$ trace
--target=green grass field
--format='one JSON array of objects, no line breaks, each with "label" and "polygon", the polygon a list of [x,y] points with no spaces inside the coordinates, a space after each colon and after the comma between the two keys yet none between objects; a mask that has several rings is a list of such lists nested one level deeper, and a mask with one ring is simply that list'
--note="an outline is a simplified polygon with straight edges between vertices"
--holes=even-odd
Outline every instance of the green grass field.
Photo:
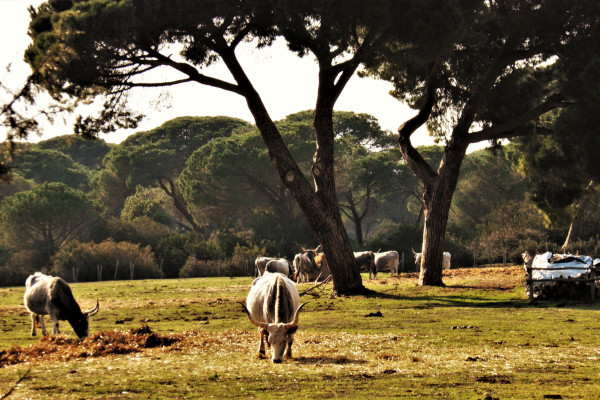
[{"label": "green grass field", "polygon": [[[238,303],[245,299],[252,278],[210,278],[178,280],[120,281],[72,284],[74,295],[84,310],[93,306],[98,297],[101,311],[91,320],[89,339],[78,341],[67,322],[60,323],[64,337],[48,339],[29,336],[30,320],[22,305],[23,288],[0,288],[0,354],[30,354],[24,361],[0,368],[0,399],[128,399],[253,398],[257,399],[296,398],[320,399],[335,398],[362,399],[387,398],[513,399],[594,399],[600,396],[600,372],[599,303],[563,301],[559,303],[541,302],[529,306],[523,287],[523,273],[520,267],[445,271],[446,288],[418,287],[416,274],[370,281],[363,275],[365,286],[377,292],[379,296],[330,298],[331,285],[324,285],[302,296],[308,303],[302,312],[294,346],[294,357],[278,365],[257,357],[258,335]],[[173,344],[144,347],[132,342],[130,331],[145,324],[156,334],[177,339]],[[313,285],[301,284],[300,292]]]}]

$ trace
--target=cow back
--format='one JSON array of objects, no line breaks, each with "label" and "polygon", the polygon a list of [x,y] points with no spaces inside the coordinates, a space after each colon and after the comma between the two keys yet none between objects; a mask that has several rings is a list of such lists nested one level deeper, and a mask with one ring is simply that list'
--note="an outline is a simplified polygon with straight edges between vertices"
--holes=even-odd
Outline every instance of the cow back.
[{"label": "cow back", "polygon": [[75,320],[79,320],[83,315],[79,306],[75,300],[70,287],[64,280],[58,277],[54,277],[49,284],[49,303],[57,312],[57,316],[59,320],[66,320],[70,321]]},{"label": "cow back", "polygon": [[266,272],[262,277],[256,279],[252,285],[246,301],[247,307],[253,319],[258,322],[267,324],[279,322],[284,323],[291,322],[295,312],[299,305],[299,295],[295,285],[291,280],[282,274]]},{"label": "cow back", "polygon": [[26,282],[26,290],[24,296],[24,305],[29,312],[40,315],[45,315],[49,314],[48,305],[48,296],[49,286],[52,280],[52,277],[38,273],[36,273],[28,278]]},{"label": "cow back", "polygon": [[281,273],[287,276],[289,276],[290,272],[290,268],[289,263],[286,259],[277,259],[269,261],[266,265],[265,270],[266,272],[277,273]]}]

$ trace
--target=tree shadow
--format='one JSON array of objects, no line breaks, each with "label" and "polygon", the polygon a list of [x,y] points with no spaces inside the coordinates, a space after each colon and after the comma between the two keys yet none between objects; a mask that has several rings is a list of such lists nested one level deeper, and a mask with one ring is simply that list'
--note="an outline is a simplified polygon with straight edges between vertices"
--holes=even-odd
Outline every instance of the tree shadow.
[{"label": "tree shadow", "polygon": [[[396,300],[413,303],[425,303],[412,307],[416,309],[428,309],[450,307],[478,308],[573,308],[598,309],[599,302],[595,303],[585,299],[577,300],[537,300],[533,303],[529,303],[528,298],[509,300],[494,300],[487,297],[469,295],[467,300],[464,295],[457,295],[449,293],[446,295],[434,295],[428,294],[412,296],[406,296],[367,289],[363,296],[370,299]],[[449,289],[484,290],[502,292],[513,290],[514,287],[509,288],[505,287],[493,288],[480,286],[466,285],[453,285],[442,287]]]},{"label": "tree shadow", "polygon": [[299,364],[308,365],[333,365],[331,364],[339,365],[343,365],[347,364],[358,365],[367,364],[369,361],[363,360],[351,359],[342,355],[337,357],[303,357],[293,358],[288,361]]}]

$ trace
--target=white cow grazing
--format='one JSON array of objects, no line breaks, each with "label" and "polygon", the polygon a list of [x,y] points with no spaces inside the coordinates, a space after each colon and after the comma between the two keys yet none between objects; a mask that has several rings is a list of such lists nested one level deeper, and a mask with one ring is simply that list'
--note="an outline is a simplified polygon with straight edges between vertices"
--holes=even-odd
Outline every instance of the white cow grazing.
[{"label": "white cow grazing", "polygon": [[291,269],[288,261],[283,258],[277,259],[271,260],[266,264],[265,268],[265,272],[269,272],[273,273],[277,272],[282,274],[289,278]]},{"label": "white cow grazing", "polygon": [[272,349],[272,362],[281,363],[284,355],[288,357],[292,357],[292,346],[299,318],[299,313],[304,304],[299,305],[299,294],[294,282],[282,274],[265,272],[263,276],[254,280],[246,300],[246,304],[241,303],[252,324],[257,325],[260,335],[259,356],[265,356],[265,347],[264,340],[265,334]]},{"label": "white cow grazing", "polygon": [[393,251],[388,251],[375,253],[374,264],[375,262],[375,272],[380,271],[387,267],[390,271],[390,277],[394,276],[394,273],[397,277],[399,275],[398,271],[399,263],[399,255],[397,251],[391,250]]},{"label": "white cow grazing", "polygon": [[309,282],[309,274],[311,270],[312,266],[311,260],[307,254],[299,253],[295,255],[293,262],[294,276],[294,280],[299,283],[302,282]]},{"label": "white cow grazing", "polygon": [[258,276],[262,276],[265,270],[266,266],[267,263],[272,260],[276,260],[278,258],[270,257],[266,257],[260,256],[255,259],[256,274],[257,278]]},{"label": "white cow grazing", "polygon": [[[448,252],[443,252],[442,268],[445,269],[451,269],[451,254]],[[415,256],[415,264],[420,267],[422,257],[422,253],[416,253],[413,249],[413,253]]]},{"label": "white cow grazing", "polygon": [[31,332],[32,337],[36,335],[36,329],[35,324],[38,320],[41,326],[43,335],[47,335],[43,315],[49,315],[53,323],[53,334],[60,334],[59,327],[59,320],[67,320],[71,325],[79,338],[84,338],[88,336],[89,330],[89,317],[95,315],[99,309],[99,305],[98,300],[95,307],[83,313],[74,298],[69,286],[63,279],[46,275],[36,271],[36,273],[28,277],[26,281],[26,290],[24,296],[24,304],[26,308],[31,314],[32,325]]}]

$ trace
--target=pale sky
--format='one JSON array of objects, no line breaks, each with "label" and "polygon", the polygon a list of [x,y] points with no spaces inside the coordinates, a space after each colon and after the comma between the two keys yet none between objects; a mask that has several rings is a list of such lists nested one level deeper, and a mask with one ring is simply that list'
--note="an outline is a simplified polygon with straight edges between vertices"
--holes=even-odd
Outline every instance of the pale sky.
[{"label": "pale sky", "polygon": [[[316,100],[317,79],[317,66],[312,57],[299,58],[288,50],[282,41],[271,47],[257,52],[245,47],[238,51],[238,55],[249,76],[262,98],[272,118],[277,121],[292,113],[313,108]],[[171,119],[181,116],[214,116],[219,115],[235,117],[255,123],[242,96],[197,84],[190,83],[166,89],[145,89],[135,92],[129,105],[147,115],[137,130],[125,130],[100,136],[107,142],[118,143],[134,132],[152,129]],[[29,66],[23,62],[23,53],[30,42],[27,32],[29,20],[28,5],[38,6],[42,0],[0,0],[0,35],[2,42],[0,49],[0,82],[14,90],[20,89],[29,72]],[[376,117],[383,129],[396,132],[397,128],[416,112],[389,95],[391,84],[381,81],[353,76],[336,105],[335,110],[370,114]],[[67,115],[63,121],[56,120],[51,124],[45,124],[42,138],[32,135],[28,140],[34,142],[56,136],[72,133],[72,118]],[[422,128],[412,136],[413,145],[434,144],[426,129]],[[216,65],[202,73],[230,80],[227,72],[223,66]],[[4,140],[6,132],[0,128],[0,140]],[[4,91],[0,95],[0,101],[6,101],[6,95]],[[168,98],[157,105],[158,99]]]}]

